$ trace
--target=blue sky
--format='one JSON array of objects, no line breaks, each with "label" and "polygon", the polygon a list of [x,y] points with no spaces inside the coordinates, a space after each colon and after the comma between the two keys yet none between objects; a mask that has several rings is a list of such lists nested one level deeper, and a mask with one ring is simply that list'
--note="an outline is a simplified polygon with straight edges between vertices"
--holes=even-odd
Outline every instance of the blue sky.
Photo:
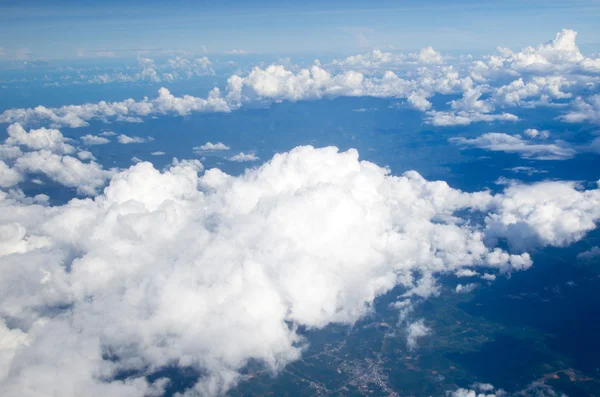
[{"label": "blue sky", "polygon": [[521,47],[532,42],[542,42],[564,27],[580,32],[579,44],[584,50],[597,44],[599,35],[600,2],[590,0],[568,1],[516,1],[490,2],[466,1],[452,2],[427,0],[398,2],[384,1],[365,2],[347,1],[309,1],[300,3],[273,1],[249,2],[241,1],[207,2],[178,1],[88,2],[65,1],[48,3],[39,1],[5,2],[0,6],[0,47],[4,47],[4,58],[27,57],[34,59],[75,58],[78,50],[109,51],[120,57],[133,57],[141,49],[176,50],[197,53],[221,53],[236,49],[251,52],[289,54],[347,53],[366,48],[391,48],[413,50],[431,45],[441,51],[490,51],[496,46]]}]

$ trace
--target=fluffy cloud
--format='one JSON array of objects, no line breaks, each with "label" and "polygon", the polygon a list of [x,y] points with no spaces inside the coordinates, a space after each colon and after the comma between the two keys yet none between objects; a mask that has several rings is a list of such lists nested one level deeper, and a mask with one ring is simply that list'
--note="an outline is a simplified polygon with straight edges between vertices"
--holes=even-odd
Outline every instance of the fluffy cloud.
[{"label": "fluffy cloud", "polygon": [[80,138],[82,142],[86,145],[90,146],[91,145],[97,145],[106,144],[110,142],[110,140],[102,136],[95,136],[90,134],[86,134],[88,135],[85,135]]},{"label": "fluffy cloud", "polygon": [[579,72],[600,72],[600,58],[587,58],[580,51],[576,44],[577,32],[569,29],[564,29],[557,33],[552,41],[540,45],[536,48],[528,47],[516,52],[506,48],[498,47],[498,55],[489,55],[484,62],[475,63],[472,69],[474,74],[487,76],[501,73],[505,74],[534,73]]},{"label": "fluffy cloud", "polygon": [[250,162],[259,160],[259,157],[252,153],[247,153],[241,152],[227,159],[230,161],[239,162]]},{"label": "fluffy cloud", "polygon": [[508,187],[496,205],[494,213],[488,215],[486,222],[486,233],[489,238],[499,237],[507,240],[515,250],[525,250],[532,245],[543,246],[549,245],[556,246],[564,246],[579,240],[588,232],[596,228],[596,224],[600,219],[600,190],[578,190],[575,183],[559,182],[543,182],[533,185],[514,185]]},{"label": "fluffy cloud", "polygon": [[409,324],[406,329],[407,335],[407,346],[409,350],[413,350],[417,348],[418,344],[418,339],[423,337],[429,334],[431,330],[424,324],[424,320],[421,319]]},{"label": "fluffy cloud", "polygon": [[479,274],[479,273],[470,269],[463,269],[461,270],[456,272],[455,275],[458,277],[471,277],[478,276]]},{"label": "fluffy cloud", "polygon": [[579,97],[574,100],[572,106],[572,110],[561,116],[561,119],[566,122],[573,123],[589,122],[596,123],[600,123],[600,94],[595,94],[586,99]]},{"label": "fluffy cloud", "polygon": [[20,124],[16,123],[11,125],[7,128],[8,137],[5,141],[5,145],[12,146],[24,146],[30,149],[37,150],[41,150],[42,149],[51,151],[55,153],[61,153],[65,154],[72,153],[76,150],[72,146],[67,143],[68,139],[63,136],[59,130],[55,129],[39,128],[41,129],[33,129],[27,132]]},{"label": "fluffy cloud", "polygon": [[[501,49],[500,54],[487,57],[482,61],[475,61],[468,70],[459,62],[455,65],[446,65],[441,55],[429,47],[416,54],[399,55],[378,51],[352,57],[323,66],[318,62],[308,68],[301,69],[282,65],[271,65],[265,68],[255,67],[246,75],[233,75],[229,77],[223,98],[218,88],[213,89],[205,99],[191,96],[175,97],[165,88],[160,88],[158,97],[139,101],[106,102],[50,108],[10,109],[0,115],[0,122],[75,127],[85,126],[91,120],[141,122],[143,117],[160,114],[185,115],[195,112],[228,112],[244,106],[254,106],[284,101],[313,100],[346,96],[364,96],[405,99],[410,106],[426,113],[426,120],[435,126],[467,125],[475,122],[516,121],[519,117],[506,111],[496,113],[496,109],[508,107],[567,106],[572,108],[561,117],[566,122],[598,122],[598,95],[586,96],[590,89],[600,83],[600,69],[593,68],[600,60],[583,57],[575,44],[575,32],[565,30],[559,33],[553,42],[518,52]],[[178,57],[168,61],[171,72],[158,73],[153,60],[145,58],[137,59],[143,69],[139,77],[156,82],[178,79],[180,74],[210,73],[210,61],[204,57],[193,60]],[[450,109],[435,109],[430,99],[438,94],[463,96],[450,102]],[[394,65],[416,65],[408,69]],[[572,97],[577,98],[569,104],[565,101]],[[513,79],[506,84],[507,75]]]},{"label": "fluffy cloud", "polygon": [[494,281],[496,279],[496,275],[488,273],[481,275],[481,277],[482,279],[488,281]]},{"label": "fluffy cloud", "polygon": [[157,114],[174,114],[182,116],[195,112],[229,112],[230,108],[220,96],[219,90],[214,88],[206,99],[186,95],[179,97],[172,95],[167,88],[161,88],[157,97],[151,100],[144,98],[141,102],[130,99],[120,102],[102,102],[79,105],[69,105],[56,108],[49,108],[42,106],[26,109],[9,109],[0,114],[0,122],[5,123],[37,124],[42,123],[54,126],[67,126],[73,128],[88,126],[88,121],[95,119],[106,121],[110,119],[133,122],[140,121],[139,117]]},{"label": "fluffy cloud", "polygon": [[436,51],[431,47],[421,49],[418,53],[409,53],[409,54],[385,52],[377,49],[365,54],[354,55],[341,60],[334,60],[330,66],[343,69],[355,69],[368,71],[371,70],[378,70],[386,68],[392,68],[404,67],[412,64],[427,65],[444,64],[444,59],[440,53]]},{"label": "fluffy cloud", "polygon": [[524,134],[531,138],[537,138],[544,139],[548,138],[550,134],[548,130],[542,130],[542,131],[535,129],[525,129]]},{"label": "fluffy cloud", "polygon": [[98,189],[104,186],[107,180],[114,174],[114,170],[106,170],[99,164],[93,161],[85,163],[74,157],[70,156],[61,156],[45,150],[26,153],[15,162],[14,168],[25,173],[38,173],[46,175],[50,179],[67,187],[75,188],[79,194],[86,195],[92,195],[96,193]]},{"label": "fluffy cloud", "polygon": [[483,121],[487,122],[500,121],[517,121],[518,117],[510,113],[494,114],[487,114],[479,112],[472,112],[460,111],[456,112],[434,111],[429,111],[427,121],[433,125],[438,126],[461,126]]},{"label": "fluffy cloud", "polygon": [[523,389],[512,393],[510,393],[502,389],[495,388],[492,384],[476,382],[467,389],[465,388],[459,388],[453,391],[449,391],[445,394],[450,397],[507,397],[511,396],[532,397],[566,397],[566,395],[557,392],[550,386],[540,382],[533,382]]},{"label": "fluffy cloud", "polygon": [[175,78],[179,78],[182,73],[186,78],[190,78],[196,76],[214,75],[215,73],[211,66],[211,62],[207,57],[203,57],[194,59],[189,59],[183,58],[178,56],[178,57],[168,60],[168,65],[175,70]]},{"label": "fluffy cloud", "polygon": [[216,151],[230,150],[230,147],[226,145],[221,142],[214,143],[210,142],[207,142],[206,144],[198,146],[193,148],[193,150],[197,152]]},{"label": "fluffy cloud", "polygon": [[135,136],[129,136],[124,134],[120,134],[117,138],[117,141],[121,144],[143,143],[144,143],[148,141],[153,139],[150,137],[146,138]]},{"label": "fluffy cloud", "polygon": [[503,133],[487,133],[475,138],[470,139],[462,137],[451,138],[450,141],[463,146],[472,146],[483,149],[493,151],[500,151],[510,153],[517,153],[522,157],[527,159],[544,160],[565,160],[574,157],[577,152],[573,149],[566,147],[564,142],[560,141],[556,141],[553,143],[540,143],[524,140],[518,135],[510,135]]},{"label": "fluffy cloud", "polygon": [[473,283],[462,285],[464,284],[458,284],[455,289],[455,292],[458,293],[468,293],[473,291],[477,286],[477,284]]},{"label": "fluffy cloud", "polygon": [[[1,395],[47,395],[49,391],[62,396],[131,396],[160,395],[165,379],[150,384],[144,376],[166,366],[195,367],[203,374],[193,391],[201,395],[220,395],[238,381],[238,371],[252,358],[274,371],[300,356],[304,341],[296,332],[297,326],[321,328],[332,322],[351,324],[372,310],[374,298],[401,284],[408,298],[436,293],[435,275],[477,267],[507,271],[525,269],[532,264],[527,254],[512,254],[488,244],[497,238],[515,238],[514,230],[525,231],[529,243],[561,245],[581,238],[598,217],[599,190],[577,191],[574,185],[560,182],[512,186],[495,197],[488,192],[464,193],[441,182],[428,182],[413,170],[398,177],[372,163],[359,160],[355,149],[340,154],[336,148],[299,147],[237,177],[212,168],[199,177],[199,161],[177,161],[162,173],[145,161],[114,175],[104,193],[91,199],[75,200],[57,207],[0,193],[0,256],[1,334],[9,340],[0,355],[5,364],[0,380]],[[407,326],[409,347],[429,331],[421,319]],[[484,224],[469,224],[455,214],[480,210],[488,214]],[[128,372],[126,381],[114,378]]]},{"label": "fluffy cloud", "polygon": [[0,160],[0,187],[4,188],[11,187],[17,184],[22,181],[23,177],[20,172],[16,170],[9,167],[4,161]]},{"label": "fluffy cloud", "polygon": [[[0,187],[12,187],[24,180],[26,174],[42,174],[50,179],[67,187],[76,189],[79,194],[94,195],[116,171],[114,170],[106,170],[99,164],[93,161],[94,157],[91,152],[83,150],[77,151],[77,157],[71,156],[77,149],[66,142],[71,141],[64,137],[59,130],[42,128],[27,131],[19,124],[12,124],[7,128],[8,136],[3,145],[0,145],[0,156],[4,161],[0,160]],[[85,138],[83,140],[106,139],[101,137]],[[80,160],[90,160],[88,163]]]},{"label": "fluffy cloud", "polygon": [[142,57],[137,58],[137,71],[131,72],[106,73],[94,75],[86,75],[80,74],[74,79],[73,83],[101,84],[116,83],[151,82],[153,83],[164,82],[169,82],[201,76],[214,75],[210,60],[206,57],[191,59],[178,56],[172,59],[168,59],[164,64],[157,64],[153,59]]},{"label": "fluffy cloud", "polygon": [[232,106],[241,106],[249,102],[262,101],[273,102],[307,100],[313,100],[328,97],[351,96],[369,96],[381,98],[407,98],[411,96],[411,103],[420,108],[428,108],[424,100],[436,93],[450,94],[459,92],[472,86],[472,80],[468,78],[461,78],[451,66],[438,68],[434,70],[425,69],[419,70],[417,78],[413,79],[402,78],[392,71],[387,71],[380,76],[373,76],[369,77],[360,72],[351,70],[335,74],[316,64],[309,69],[301,69],[295,72],[287,69],[281,65],[272,65],[264,69],[254,68],[246,78],[234,75],[228,79],[227,99]]}]

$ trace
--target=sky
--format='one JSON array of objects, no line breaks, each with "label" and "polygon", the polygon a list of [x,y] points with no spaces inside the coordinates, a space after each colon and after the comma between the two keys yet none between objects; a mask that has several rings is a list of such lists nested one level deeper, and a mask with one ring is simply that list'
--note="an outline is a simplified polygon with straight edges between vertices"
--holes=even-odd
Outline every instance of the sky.
[{"label": "sky", "polygon": [[194,53],[220,53],[237,50],[259,53],[300,54],[347,53],[361,49],[391,47],[403,50],[414,50],[428,46],[447,51],[490,51],[498,45],[524,47],[529,41],[540,42],[565,26],[580,32],[582,49],[597,44],[599,35],[597,19],[600,15],[600,5],[594,0],[560,1],[511,1],[496,2],[462,1],[452,2],[427,0],[395,2],[387,1],[362,2],[354,1],[309,1],[300,3],[273,1],[247,2],[241,1],[207,2],[176,1],[167,3],[158,1],[128,2],[78,2],[72,1],[42,2],[3,2],[0,6],[0,47],[4,48],[4,58],[60,59],[77,57],[78,50],[112,53],[120,57],[134,57],[141,50],[176,50]]},{"label": "sky", "polygon": [[[402,357],[418,355],[423,345],[435,349],[439,323],[428,305],[440,298],[457,303],[463,296],[487,315],[509,315],[493,306],[477,306],[482,300],[530,299],[541,305],[550,290],[565,314],[583,306],[597,318],[597,299],[586,298],[600,283],[600,43],[598,39],[598,2],[395,2],[214,3],[182,2],[65,2],[3,2],[0,11],[0,376],[0,395],[9,397],[158,396],[212,397],[229,394],[250,380],[246,371],[257,367],[273,379],[303,358],[313,334],[370,320],[384,297],[393,316],[388,334]],[[564,347],[552,363],[583,377],[598,377],[597,370],[576,363],[593,361],[594,331],[578,347]],[[461,382],[438,380],[433,386],[439,395],[466,396],[497,390],[474,373],[460,367]],[[503,382],[504,395],[536,395],[538,382],[524,385]],[[177,390],[177,373],[197,373],[193,381]],[[526,325],[543,336],[549,331],[540,322]],[[586,335],[577,322],[575,335]]]}]

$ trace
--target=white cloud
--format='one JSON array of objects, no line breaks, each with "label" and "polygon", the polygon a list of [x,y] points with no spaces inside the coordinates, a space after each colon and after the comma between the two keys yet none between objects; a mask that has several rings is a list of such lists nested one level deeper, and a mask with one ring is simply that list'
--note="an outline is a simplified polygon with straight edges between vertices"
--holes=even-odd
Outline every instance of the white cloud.
[{"label": "white cloud", "polygon": [[524,134],[531,138],[537,138],[544,139],[548,138],[550,134],[548,130],[542,130],[542,131],[535,129],[526,129],[525,131],[524,129]]},{"label": "white cloud", "polygon": [[409,324],[406,329],[407,333],[407,346],[409,350],[415,350],[418,346],[418,339],[423,337],[429,334],[431,330],[424,324],[424,320],[421,319]]},{"label": "white cloud", "polygon": [[459,388],[455,390],[446,392],[446,395],[450,397],[515,397],[519,396],[524,397],[566,397],[566,395],[559,393],[547,384],[535,381],[528,385],[524,389],[511,393],[504,390],[495,388],[492,384],[476,382],[467,389],[465,388]]},{"label": "white cloud", "polygon": [[477,112],[472,112],[460,111],[456,112],[436,111],[427,112],[428,116],[427,121],[433,125],[438,126],[457,126],[468,125],[477,122],[486,121],[484,122],[503,121],[516,121],[520,119],[517,116],[509,113],[493,114],[488,114]]},{"label": "white cloud", "polygon": [[556,246],[564,246],[579,240],[588,232],[596,228],[596,223],[600,218],[600,190],[579,190],[575,183],[561,182],[542,182],[532,185],[514,185],[508,186],[496,205],[494,212],[488,215],[486,219],[486,232],[488,239],[497,236],[507,239],[513,248],[519,250],[525,250],[532,245],[543,246],[549,245]]},{"label": "white cloud", "polygon": [[[406,298],[434,294],[436,274],[477,267],[507,271],[525,269],[532,264],[527,254],[515,255],[486,244],[486,240],[515,237],[510,225],[538,236],[519,240],[533,244],[563,245],[581,238],[600,216],[599,190],[578,191],[573,184],[557,182],[509,186],[504,193],[493,195],[489,192],[464,193],[441,182],[428,182],[413,170],[395,178],[385,169],[359,159],[356,150],[340,153],[334,148],[299,147],[239,176],[230,176],[215,168],[198,177],[199,161],[177,161],[162,173],[145,161],[114,175],[102,195],[57,206],[35,203],[0,192],[0,225],[11,225],[0,231],[1,248],[14,250],[0,261],[0,319],[10,318],[14,342],[2,356],[9,368],[0,379],[1,395],[21,394],[26,384],[33,397],[57,389],[63,397],[86,395],[143,396],[160,389],[160,384],[148,385],[145,375],[167,365],[198,367],[205,374],[194,389],[204,395],[221,395],[238,380],[238,372],[252,357],[275,371],[300,356],[303,342],[294,326],[321,328],[333,322],[350,325],[371,311],[376,297],[399,285],[407,291]],[[488,214],[484,225],[470,225],[455,215],[463,210],[483,211]],[[413,347],[428,330],[422,319],[407,326],[408,344]],[[132,375],[126,383],[112,379],[115,373],[126,370]],[[40,163],[53,163],[53,153]],[[90,183],[87,176],[78,183]]]},{"label": "white cloud", "polygon": [[485,62],[476,63],[473,67],[473,73],[487,77],[496,74],[538,73],[574,72],[585,73],[600,71],[600,59],[594,58],[586,58],[580,51],[575,42],[578,33],[568,29],[564,29],[556,34],[554,40],[540,45],[536,48],[528,47],[516,52],[506,48],[498,47],[498,55],[488,56]]},{"label": "white cloud", "polygon": [[161,156],[166,154],[165,152],[161,151],[157,151],[149,153],[153,156]]},{"label": "white cloud", "polygon": [[115,170],[104,170],[100,164],[94,162],[84,163],[75,157],[58,155],[46,150],[28,152],[16,160],[14,168],[26,173],[42,173],[52,180],[61,184],[67,187],[75,188],[79,194],[88,195],[93,195],[107,182],[105,181],[114,174]]},{"label": "white cloud", "polygon": [[[215,73],[211,66],[212,65],[210,61],[207,57],[203,57],[194,59],[188,59],[177,56],[176,58],[168,60],[168,65],[175,70],[181,73],[183,73],[186,78],[190,78],[195,76],[199,76],[214,75]],[[177,73],[175,78],[180,77]]]},{"label": "white cloud", "polygon": [[477,276],[480,274],[478,272],[474,271],[471,269],[462,269],[458,271],[454,274],[458,277],[472,277]]},{"label": "white cloud", "polygon": [[571,123],[578,123],[585,122],[600,123],[600,94],[595,94],[586,99],[579,97],[574,100],[572,104],[573,109],[560,117],[561,120]]},{"label": "white cloud", "polygon": [[193,150],[197,152],[216,151],[230,150],[230,147],[220,142],[215,143],[209,142],[206,143],[206,144],[194,147]]},{"label": "white cloud", "polygon": [[499,151],[519,154],[522,158],[540,160],[566,160],[575,156],[576,150],[566,147],[564,142],[560,141],[556,141],[553,143],[532,143],[531,141],[523,140],[520,135],[510,135],[503,133],[487,133],[475,138],[470,139],[462,137],[451,138],[450,141],[463,146],[473,146],[482,149],[493,151]]},{"label": "white cloud", "polygon": [[38,150],[43,149],[58,153],[62,153],[67,154],[72,153],[76,150],[72,146],[67,143],[68,139],[63,136],[59,130],[55,129],[39,128],[41,129],[33,129],[27,132],[20,124],[16,123],[8,126],[7,130],[8,136],[4,144],[11,146],[25,146],[30,149]]},{"label": "white cloud", "polygon": [[83,150],[81,150],[77,152],[77,157],[81,160],[95,160],[95,158],[91,152],[89,151]]},{"label": "white cloud", "polygon": [[20,172],[16,170],[9,167],[4,161],[0,160],[0,187],[5,188],[11,187],[17,184],[22,181],[23,177]]},{"label": "white cloud", "polygon": [[529,98],[544,98],[545,102],[551,99],[562,99],[569,98],[573,95],[561,91],[561,88],[569,85],[564,77],[560,76],[554,76],[548,77],[536,76],[526,83],[520,78],[506,85],[494,89],[493,95],[489,102],[491,102],[505,106],[527,106]]},{"label": "white cloud", "polygon": [[490,281],[494,281],[496,279],[496,275],[488,273],[486,273],[481,276],[481,277],[483,280]]},{"label": "white cloud", "polygon": [[86,145],[99,145],[106,144],[110,142],[110,140],[102,136],[95,136],[90,134],[86,134],[88,135],[85,135],[80,138],[82,142]]},{"label": "white cloud", "polygon": [[[232,75],[228,80],[225,98],[216,87],[206,99],[191,96],[173,97],[166,88],[162,88],[157,99],[140,101],[128,100],[120,102],[77,105],[55,108],[9,109],[0,116],[0,121],[27,124],[43,123],[58,126],[82,127],[91,119],[139,122],[148,115],[166,114],[185,115],[195,112],[227,112],[246,105],[268,104],[272,102],[310,100],[343,96],[364,96],[405,99],[414,108],[427,113],[426,120],[436,126],[465,125],[475,122],[516,121],[519,117],[509,112],[494,113],[497,107],[569,106],[564,99],[577,97],[571,104],[572,110],[563,115],[563,120],[568,122],[599,121],[597,96],[581,96],[600,83],[600,59],[584,57],[575,44],[576,32],[568,30],[560,31],[553,41],[534,48],[528,47],[519,52],[499,48],[499,53],[473,62],[467,69],[464,62],[471,62],[469,57],[458,57],[456,65],[446,65],[443,57],[429,47],[414,54],[396,54],[375,50],[367,54],[353,56],[322,66],[317,60],[312,67],[304,69],[285,65],[271,65],[265,68],[256,67],[245,76]],[[91,80],[101,82],[124,81],[172,81],[197,75],[213,73],[210,60],[204,57],[190,59],[179,56],[168,60],[165,65],[157,65],[152,59],[140,57],[138,63],[141,70],[132,75],[124,74],[94,76]],[[434,109],[430,99],[437,94],[463,94],[462,98],[451,102],[451,109]]]},{"label": "white cloud", "polygon": [[407,100],[413,107],[419,110],[424,112],[430,109],[431,109],[432,105],[426,98],[426,96],[418,93],[416,92],[412,92],[412,93],[408,95]]},{"label": "white cloud", "polygon": [[455,289],[455,292],[458,293],[468,293],[473,291],[477,286],[478,285],[474,283],[470,283],[465,285],[461,284],[458,284]]},{"label": "white cloud", "polygon": [[444,63],[444,59],[440,53],[436,51],[431,47],[421,49],[418,53],[411,53],[407,54],[386,52],[376,49],[368,53],[351,56],[341,60],[334,60],[330,66],[343,69],[352,69],[368,71],[371,70],[380,70],[386,68],[391,69],[404,67],[408,65],[436,65]]},{"label": "white cloud", "polygon": [[[70,155],[76,152],[76,148],[67,143],[69,139],[65,138],[59,130],[42,128],[27,131],[19,124],[12,124],[7,128],[8,136],[3,145],[0,145],[0,156],[9,163],[0,160],[0,186],[5,187],[13,186],[23,181],[26,174],[43,174],[52,180],[65,186],[76,189],[79,194],[91,195],[96,194],[98,189],[104,186],[108,178],[114,174],[115,170],[104,170],[100,164],[94,162],[94,157],[91,152],[83,150],[77,150],[77,158]],[[86,163],[80,160],[92,160]],[[22,151],[19,147],[24,147]]]},{"label": "white cloud", "polygon": [[444,60],[441,54],[433,49],[432,47],[427,47],[420,50],[418,54],[418,62],[424,64],[443,64]]},{"label": "white cloud", "polygon": [[143,143],[147,142],[150,139],[137,136],[128,136],[124,134],[120,134],[117,138],[117,141],[121,144]]},{"label": "white cloud", "polygon": [[252,153],[247,153],[241,152],[227,159],[230,161],[239,162],[250,162],[259,160],[259,157]]},{"label": "white cloud", "polygon": [[0,114],[0,122],[7,123],[36,124],[43,123],[55,126],[67,126],[73,128],[87,126],[89,121],[95,119],[106,121],[110,119],[133,122],[140,121],[139,118],[155,114],[173,114],[182,116],[195,112],[229,112],[230,108],[221,97],[218,89],[212,89],[207,99],[199,98],[187,95],[180,97],[175,97],[165,88],[161,88],[157,97],[151,100],[146,98],[137,102],[131,99],[120,102],[102,102],[79,105],[69,105],[58,108],[47,108],[43,106],[26,109],[9,109]]}]

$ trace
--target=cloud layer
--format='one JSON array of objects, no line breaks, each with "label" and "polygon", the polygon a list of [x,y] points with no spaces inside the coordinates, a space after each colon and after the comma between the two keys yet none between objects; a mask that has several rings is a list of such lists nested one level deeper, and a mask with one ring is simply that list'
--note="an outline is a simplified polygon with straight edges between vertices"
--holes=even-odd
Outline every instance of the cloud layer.
[{"label": "cloud layer", "polygon": [[[573,183],[554,182],[511,186],[502,194],[460,192],[443,182],[429,182],[413,171],[395,177],[375,164],[359,160],[355,149],[341,153],[335,148],[298,147],[287,153],[276,154],[270,161],[235,178],[215,168],[198,175],[203,166],[197,161],[178,161],[162,173],[145,161],[114,175],[103,193],[91,199],[75,200],[61,206],[49,206],[10,192],[0,194],[0,275],[0,331],[4,342],[0,355],[5,371],[0,374],[0,395],[122,396],[160,395],[166,378],[150,384],[144,376],[166,366],[195,367],[203,375],[188,395],[217,395],[237,383],[239,370],[252,358],[274,371],[301,356],[304,340],[295,332],[297,327],[321,328],[331,323],[351,324],[370,312],[375,298],[400,284],[408,297],[436,294],[435,276],[481,266],[488,274],[528,269],[532,262],[526,250],[539,245],[566,245],[583,237],[600,219],[600,189],[578,191]],[[417,321],[408,326],[409,344],[427,333],[426,323]],[[482,224],[472,224],[455,214],[482,211],[486,216]],[[499,239],[508,239],[513,253],[494,247]],[[130,373],[125,381],[115,376]]]},{"label": "cloud layer", "polygon": [[[138,101],[131,99],[119,102],[105,102],[49,108],[41,106],[28,109],[9,109],[0,115],[0,122],[39,125],[83,127],[92,119],[140,122],[142,117],[162,114],[187,115],[193,112],[228,112],[244,106],[254,106],[283,101],[313,100],[346,96],[365,96],[402,99],[404,104],[425,113],[425,121],[436,126],[466,125],[477,122],[507,121],[511,122],[519,120],[518,116],[505,109],[544,106],[569,107],[560,118],[566,122],[583,122],[598,123],[600,101],[595,91],[600,83],[600,59],[587,57],[581,53],[575,42],[577,34],[571,30],[563,30],[550,42],[516,51],[499,47],[497,53],[473,61],[470,56],[454,59],[454,65],[430,47],[413,54],[395,54],[375,50],[371,53],[353,56],[324,65],[317,61],[311,66],[303,68],[277,64],[252,68],[248,74],[234,74],[230,76],[225,87],[213,89],[206,98],[190,96],[176,97],[165,88],[160,88],[157,98]],[[203,58],[192,60],[178,57],[169,61],[170,72],[158,73],[152,59],[142,58],[138,60],[143,69],[135,79],[144,79],[154,82],[175,80],[182,74],[191,76],[210,69],[210,60]],[[434,109],[431,99],[437,95],[452,95],[460,97]]]}]

